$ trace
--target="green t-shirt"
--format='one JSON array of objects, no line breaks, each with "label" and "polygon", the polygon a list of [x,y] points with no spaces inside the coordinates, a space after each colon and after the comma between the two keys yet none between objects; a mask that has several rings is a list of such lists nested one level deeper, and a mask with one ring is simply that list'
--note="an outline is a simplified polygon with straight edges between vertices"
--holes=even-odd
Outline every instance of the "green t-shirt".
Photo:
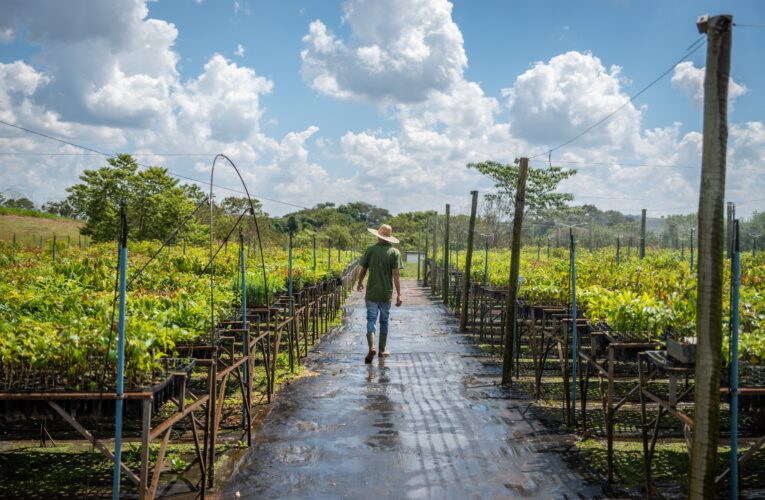
[{"label": "green t-shirt", "polygon": [[367,269],[368,279],[366,289],[365,299],[374,302],[391,302],[392,298],[393,286],[392,273],[394,269],[399,269],[403,268],[400,251],[388,243],[379,242],[366,250],[361,262],[361,266]]}]

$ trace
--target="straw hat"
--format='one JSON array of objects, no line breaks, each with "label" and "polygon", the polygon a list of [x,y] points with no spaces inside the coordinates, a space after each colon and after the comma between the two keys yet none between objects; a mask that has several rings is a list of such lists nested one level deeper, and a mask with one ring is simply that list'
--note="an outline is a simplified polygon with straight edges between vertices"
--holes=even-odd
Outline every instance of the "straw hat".
[{"label": "straw hat", "polygon": [[391,243],[401,243],[398,239],[392,236],[392,230],[391,225],[383,224],[377,229],[368,228],[368,231],[372,234],[381,239]]}]

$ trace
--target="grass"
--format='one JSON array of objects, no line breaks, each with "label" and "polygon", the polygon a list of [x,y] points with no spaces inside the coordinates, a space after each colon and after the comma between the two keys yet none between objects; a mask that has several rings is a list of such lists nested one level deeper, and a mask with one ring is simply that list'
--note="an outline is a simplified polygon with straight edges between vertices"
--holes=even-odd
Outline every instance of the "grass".
[{"label": "grass", "polygon": [[54,219],[59,218],[57,215],[39,211],[27,209],[10,207],[4,207],[0,206],[0,215],[12,215],[32,217],[39,218],[43,218]]},{"label": "grass", "polygon": [[413,262],[404,262],[404,268],[401,270],[400,275],[402,279],[417,279],[417,262],[415,261]]},{"label": "grass", "polygon": [[66,244],[69,237],[72,245],[78,245],[79,231],[83,222],[52,216],[47,218],[43,213],[33,212],[40,215],[31,215],[12,213],[7,212],[20,210],[3,208],[0,212],[0,240],[12,240],[15,233],[18,246],[37,246],[42,235],[44,243],[50,245],[49,241],[56,235],[59,244]]}]

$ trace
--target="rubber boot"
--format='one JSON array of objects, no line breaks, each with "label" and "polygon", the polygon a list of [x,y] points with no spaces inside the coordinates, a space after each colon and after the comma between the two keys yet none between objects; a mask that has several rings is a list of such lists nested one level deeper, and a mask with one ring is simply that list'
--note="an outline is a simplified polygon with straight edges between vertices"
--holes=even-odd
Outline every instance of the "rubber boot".
[{"label": "rubber boot", "polygon": [[368,346],[369,350],[367,355],[365,358],[365,363],[371,363],[376,353],[375,346],[375,332],[371,332],[367,334],[367,338]]},{"label": "rubber boot", "polygon": [[388,354],[386,350],[387,336],[387,332],[383,333],[384,332],[381,332],[379,338],[379,353],[381,357],[387,357]]}]

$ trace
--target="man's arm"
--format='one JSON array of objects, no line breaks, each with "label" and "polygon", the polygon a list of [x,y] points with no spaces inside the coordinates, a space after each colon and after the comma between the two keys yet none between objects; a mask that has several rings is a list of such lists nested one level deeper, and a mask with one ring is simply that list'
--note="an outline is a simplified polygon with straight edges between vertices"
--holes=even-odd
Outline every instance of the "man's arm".
[{"label": "man's arm", "polygon": [[392,274],[393,276],[393,280],[397,296],[396,303],[396,307],[401,306],[403,302],[401,294],[400,281],[400,273],[399,269],[394,269]]},{"label": "man's arm", "polygon": [[359,291],[363,291],[364,288],[363,283],[367,270],[367,268],[365,267],[361,267],[361,270],[359,274],[357,289]]}]

